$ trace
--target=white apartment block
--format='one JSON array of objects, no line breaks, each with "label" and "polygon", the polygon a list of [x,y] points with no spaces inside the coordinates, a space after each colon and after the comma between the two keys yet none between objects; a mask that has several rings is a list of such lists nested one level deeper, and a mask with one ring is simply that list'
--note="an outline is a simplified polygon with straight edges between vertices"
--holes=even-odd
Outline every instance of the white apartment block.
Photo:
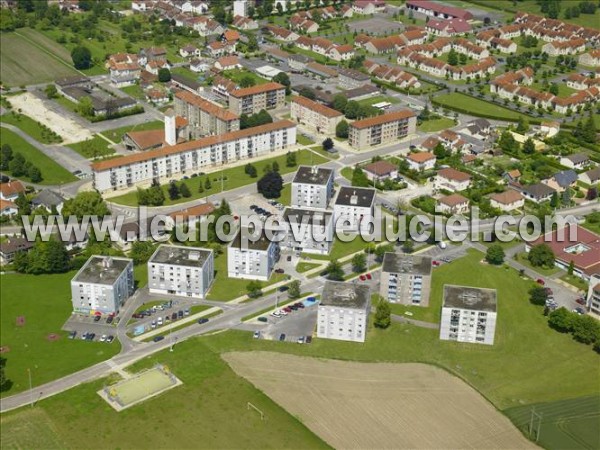
[{"label": "white apartment block", "polygon": [[280,243],[281,247],[290,249],[299,253],[301,252],[317,254],[329,254],[331,250],[334,238],[334,234],[333,213],[324,211],[309,209],[286,208],[283,215],[286,228],[286,235],[284,240]]},{"label": "white apartment block", "polygon": [[600,274],[594,274],[590,276],[589,288],[588,289],[586,306],[589,312],[594,315],[598,318],[600,317]]},{"label": "white apartment block", "polygon": [[251,235],[245,230],[240,230],[228,248],[227,253],[228,277],[246,279],[267,281],[270,277],[275,265],[279,258],[280,252],[279,243],[268,239],[264,233],[257,239],[252,241],[249,236],[247,240],[245,237]]},{"label": "white apartment block", "polygon": [[364,342],[366,337],[367,325],[370,308],[370,291],[368,285],[342,282],[326,281],[318,308],[317,331],[317,337],[322,338],[356,342]]},{"label": "white apartment block", "polygon": [[116,314],[124,303],[134,293],[133,260],[128,258],[101,256],[93,255],[88,260],[71,281],[73,312],[84,314]]},{"label": "white apartment block", "polygon": [[291,107],[291,119],[304,124],[314,129],[319,133],[330,135],[335,135],[336,126],[344,118],[344,114],[338,111],[302,96],[296,96],[292,98]]},{"label": "white apartment block", "polygon": [[176,115],[186,118],[189,123],[192,136],[195,139],[205,136],[214,135],[220,135],[239,130],[240,126],[239,117],[235,114],[222,107],[188,91],[180,91],[175,96],[175,111]]},{"label": "white apartment block", "polygon": [[285,87],[279,83],[271,82],[253,86],[246,88],[238,89],[229,93],[229,109],[239,116],[243,114],[250,115],[255,114],[263,110],[267,110],[280,108],[285,105]]},{"label": "white apartment block", "polygon": [[101,192],[129,188],[142,183],[148,184],[155,179],[170,179],[175,175],[188,173],[241,160],[265,156],[274,151],[286,149],[296,144],[296,125],[289,121],[280,121],[216,136],[212,136],[175,145],[98,162],[92,164],[95,189]]},{"label": "white apartment block", "polygon": [[444,285],[444,292],[440,332],[440,339],[461,342],[493,345],[497,318],[497,305],[496,290],[452,285]]},{"label": "white apartment block", "polygon": [[160,245],[147,263],[149,292],[156,294],[167,294],[199,298],[204,298],[214,279],[214,258],[213,251],[201,248],[167,245]]},{"label": "white apartment block", "polygon": [[416,132],[416,114],[409,110],[401,110],[352,122],[349,127],[349,137],[348,142],[350,146],[359,150],[372,146],[393,142]]},{"label": "white apartment block", "polygon": [[327,208],[334,193],[334,181],[335,175],[333,169],[322,168],[315,166],[300,166],[298,169],[292,182],[291,205],[294,207],[303,207],[323,209]]},{"label": "white apartment block", "polygon": [[431,257],[425,256],[400,254],[388,252],[384,256],[381,273],[380,290],[380,295],[391,303],[397,303],[407,305],[428,306],[430,290],[432,262]]},{"label": "white apartment block", "polygon": [[374,216],[375,194],[375,190],[370,188],[348,187],[341,187],[334,205],[334,216],[336,223],[336,230],[340,230],[355,232],[359,232],[363,230],[369,231]]}]

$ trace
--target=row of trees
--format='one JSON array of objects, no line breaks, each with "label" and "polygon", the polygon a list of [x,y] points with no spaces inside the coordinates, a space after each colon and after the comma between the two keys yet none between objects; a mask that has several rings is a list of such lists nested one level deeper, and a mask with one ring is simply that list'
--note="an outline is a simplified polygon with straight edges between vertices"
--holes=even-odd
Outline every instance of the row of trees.
[{"label": "row of trees", "polygon": [[267,111],[263,109],[257,113],[249,116],[243,113],[240,117],[240,129],[244,129],[271,123],[273,122],[273,118]]},{"label": "row of trees", "polygon": [[558,331],[564,333],[571,333],[574,339],[584,344],[594,344],[594,350],[600,353],[600,323],[589,315],[582,315],[569,311],[563,307],[554,310],[548,314],[548,322],[549,326]]},{"label": "row of trees", "polygon": [[382,111],[370,105],[362,105],[358,102],[353,100],[349,100],[342,94],[336,94],[333,99],[331,107],[336,110],[343,113],[349,119],[361,119],[366,117],[370,117],[378,115],[382,113]]},{"label": "row of trees", "polygon": [[25,158],[21,153],[15,152],[9,144],[3,144],[0,150],[0,170],[10,171],[11,175],[14,177],[29,177],[33,183],[39,183],[44,179],[39,168]]}]

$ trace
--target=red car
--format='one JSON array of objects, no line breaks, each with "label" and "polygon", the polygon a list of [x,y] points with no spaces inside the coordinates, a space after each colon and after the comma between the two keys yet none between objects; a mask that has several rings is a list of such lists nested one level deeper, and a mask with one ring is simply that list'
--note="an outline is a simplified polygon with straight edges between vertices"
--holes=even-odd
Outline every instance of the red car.
[{"label": "red car", "polygon": [[576,303],[580,304],[581,305],[585,305],[586,303],[585,299],[580,297],[581,298],[576,299]]},{"label": "red car", "polygon": [[363,275],[360,275],[359,278],[361,281],[365,281],[366,279],[367,278]]},{"label": "red car", "polygon": [[544,284],[545,286],[545,283],[543,279],[539,278],[535,281],[539,284],[543,286]]},{"label": "red car", "polygon": [[440,264],[439,262],[434,260],[433,262],[432,260],[432,264],[434,267],[438,267]]},{"label": "red car", "polygon": [[372,279],[372,277],[370,273],[367,273],[366,276],[367,279],[370,280]]}]

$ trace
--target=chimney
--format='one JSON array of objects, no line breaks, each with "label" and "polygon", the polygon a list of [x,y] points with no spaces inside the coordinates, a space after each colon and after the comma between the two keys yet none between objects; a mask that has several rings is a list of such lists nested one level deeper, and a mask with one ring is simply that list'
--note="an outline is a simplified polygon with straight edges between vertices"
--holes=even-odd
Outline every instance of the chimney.
[{"label": "chimney", "polygon": [[356,195],[356,191],[353,191],[353,195],[350,198],[350,204],[353,205],[357,205],[358,201],[358,196]]},{"label": "chimney", "polygon": [[176,120],[176,116],[174,110],[171,108],[165,112],[165,128],[164,132],[166,144],[170,146],[176,145],[177,141]]}]

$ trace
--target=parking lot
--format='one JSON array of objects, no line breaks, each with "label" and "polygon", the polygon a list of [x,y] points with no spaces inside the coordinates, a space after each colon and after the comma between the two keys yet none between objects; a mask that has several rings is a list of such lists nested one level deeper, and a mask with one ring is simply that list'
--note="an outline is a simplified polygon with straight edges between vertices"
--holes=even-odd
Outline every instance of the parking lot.
[{"label": "parking lot", "polygon": [[104,342],[108,339],[109,343],[113,342],[116,332],[116,327],[117,321],[107,316],[92,316],[76,314],[72,314],[61,329],[70,332],[69,339],[84,339],[85,336],[90,341],[100,341]]},{"label": "parking lot", "polygon": [[348,25],[351,32],[363,33],[371,36],[382,35],[392,33],[401,33],[404,29],[404,24],[378,17],[368,19],[348,22]]},{"label": "parking lot", "polygon": [[260,331],[255,332],[254,337],[269,340],[276,340],[290,342],[297,342],[302,338],[302,343],[306,343],[306,336],[312,336],[316,325],[318,312],[317,306],[318,301],[307,301],[300,302],[303,307],[278,308],[275,312],[276,316],[272,314],[266,314],[262,316],[267,320],[266,325],[255,327]]}]

